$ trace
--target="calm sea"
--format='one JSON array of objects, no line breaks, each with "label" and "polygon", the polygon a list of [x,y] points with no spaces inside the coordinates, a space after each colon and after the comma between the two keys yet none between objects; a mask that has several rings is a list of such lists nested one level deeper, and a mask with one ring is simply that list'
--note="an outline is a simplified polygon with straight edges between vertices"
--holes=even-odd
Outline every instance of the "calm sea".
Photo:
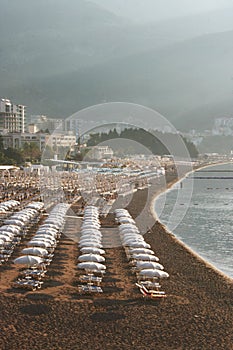
[{"label": "calm sea", "polygon": [[233,163],[224,165],[205,168],[201,170],[191,174],[180,182],[174,185],[170,190],[158,197],[155,203],[155,210],[160,221],[182,241],[203,258],[225,274],[233,278]]}]

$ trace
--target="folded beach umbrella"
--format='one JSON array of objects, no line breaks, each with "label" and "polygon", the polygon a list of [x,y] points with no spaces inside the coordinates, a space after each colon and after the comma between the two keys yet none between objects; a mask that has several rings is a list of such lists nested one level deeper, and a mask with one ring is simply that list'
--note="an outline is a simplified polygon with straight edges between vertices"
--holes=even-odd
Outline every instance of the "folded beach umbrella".
[{"label": "folded beach umbrella", "polygon": [[159,258],[154,255],[146,254],[133,254],[132,257],[132,259],[136,260],[149,261],[153,261],[158,262],[159,260]]},{"label": "folded beach umbrella", "polygon": [[154,278],[152,277],[161,278],[168,278],[169,276],[169,274],[167,272],[159,270],[153,269],[144,269],[140,271],[138,275],[140,276],[149,277]]},{"label": "folded beach umbrella", "polygon": [[18,264],[30,266],[38,265],[42,263],[43,263],[44,260],[41,257],[28,255],[24,255],[22,256],[21,256],[15,259],[14,262],[16,264]]},{"label": "folded beach umbrella", "polygon": [[91,254],[84,254],[79,256],[78,261],[82,262],[89,261],[97,262],[101,263],[105,261],[105,258],[102,256],[97,254],[93,254],[89,253]]}]

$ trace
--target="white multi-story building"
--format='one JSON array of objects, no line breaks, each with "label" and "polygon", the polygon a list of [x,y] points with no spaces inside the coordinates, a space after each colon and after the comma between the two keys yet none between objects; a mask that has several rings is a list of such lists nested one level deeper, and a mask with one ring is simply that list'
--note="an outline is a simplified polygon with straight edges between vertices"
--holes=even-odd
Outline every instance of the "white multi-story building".
[{"label": "white multi-story building", "polygon": [[229,136],[233,135],[233,118],[231,117],[223,117],[221,118],[216,118],[215,120],[214,127],[212,131],[213,135],[220,135]]},{"label": "white multi-story building", "polygon": [[7,132],[17,132],[24,133],[25,131],[26,110],[26,106],[22,105],[16,105],[11,102],[11,100],[2,98],[0,101],[0,130],[4,130]]}]

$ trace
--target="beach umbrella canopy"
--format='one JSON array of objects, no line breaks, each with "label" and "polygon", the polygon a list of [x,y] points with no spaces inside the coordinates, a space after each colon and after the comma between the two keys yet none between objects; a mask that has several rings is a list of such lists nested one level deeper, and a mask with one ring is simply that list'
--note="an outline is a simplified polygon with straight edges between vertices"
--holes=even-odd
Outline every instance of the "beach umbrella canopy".
[{"label": "beach umbrella canopy", "polygon": [[154,278],[152,277],[161,278],[168,278],[169,276],[169,274],[167,272],[155,269],[144,269],[139,272],[140,277],[141,276],[150,277]]},{"label": "beach umbrella canopy", "polygon": [[89,235],[85,236],[86,235],[82,236],[81,237],[79,241],[80,242],[88,241],[92,241],[92,240],[96,242],[101,242],[101,237],[97,237],[94,235]]},{"label": "beach umbrella canopy", "polygon": [[106,252],[102,249],[94,247],[84,247],[80,249],[83,254],[95,254],[104,255],[105,253]]},{"label": "beach umbrella canopy", "polygon": [[0,227],[0,232],[3,231],[8,231],[13,233],[16,234],[20,231],[20,228],[16,226],[12,225],[4,225]]},{"label": "beach umbrella canopy", "polygon": [[89,253],[91,254],[84,254],[79,256],[78,260],[81,262],[89,261],[98,262],[100,263],[105,261],[105,258],[102,256],[97,254],[93,254]]},{"label": "beach umbrella canopy", "polygon": [[100,270],[105,270],[106,268],[106,266],[100,263],[96,262],[84,262],[80,263],[76,266],[80,269],[83,269],[91,271],[95,270],[102,271]]},{"label": "beach umbrella canopy", "polygon": [[164,269],[163,265],[160,264],[156,262],[150,261],[143,261],[139,260],[141,261],[137,261],[136,265],[136,269],[138,270],[151,269],[163,270]]},{"label": "beach umbrella canopy", "polygon": [[29,248],[24,248],[22,251],[23,254],[28,255],[39,256],[41,257],[46,256],[48,255],[48,251],[46,249],[38,247],[33,247]]},{"label": "beach umbrella canopy", "polygon": [[149,244],[143,241],[139,242],[141,241],[135,241],[131,243],[130,244],[129,246],[133,248],[145,248],[150,249],[151,247]]},{"label": "beach umbrella canopy", "polygon": [[92,240],[88,241],[80,242],[79,245],[81,247],[94,247],[101,248],[103,247],[101,243],[94,241],[90,241]]},{"label": "beach umbrella canopy", "polygon": [[46,235],[46,237],[43,235],[36,235],[30,240],[33,241],[43,241],[47,242],[51,244],[55,244],[56,242],[56,240],[51,237],[47,237]]},{"label": "beach umbrella canopy", "polygon": [[146,254],[133,254],[132,257],[132,259],[136,260],[149,261],[153,261],[158,262],[159,260],[159,258],[154,255]]},{"label": "beach umbrella canopy", "polygon": [[82,235],[89,234],[94,234],[98,236],[101,236],[102,238],[102,234],[100,230],[94,229],[82,229],[81,232]]},{"label": "beach umbrella canopy", "polygon": [[6,243],[12,242],[12,240],[13,238],[6,235],[0,235],[0,240],[4,241]]},{"label": "beach umbrella canopy", "polygon": [[9,225],[13,225],[21,227],[25,226],[25,223],[22,221],[14,219],[9,219],[5,221],[5,224]]},{"label": "beach umbrella canopy", "polygon": [[41,257],[29,255],[24,255],[22,256],[21,256],[15,259],[14,262],[16,264],[26,265],[29,266],[38,265],[42,263],[43,263],[44,260]]},{"label": "beach umbrella canopy", "polygon": [[51,243],[49,243],[45,241],[41,241],[37,240],[39,241],[29,241],[27,244],[28,246],[33,247],[37,247],[50,248],[52,246]]},{"label": "beach umbrella canopy", "polygon": [[0,244],[2,247],[5,243],[5,241],[0,238]]},{"label": "beach umbrella canopy", "polygon": [[147,254],[154,255],[154,254],[153,250],[144,248],[130,248],[129,253],[132,254]]},{"label": "beach umbrella canopy", "polygon": [[0,231],[0,235],[3,236],[7,236],[13,238],[15,236],[14,233],[13,233],[9,231]]}]

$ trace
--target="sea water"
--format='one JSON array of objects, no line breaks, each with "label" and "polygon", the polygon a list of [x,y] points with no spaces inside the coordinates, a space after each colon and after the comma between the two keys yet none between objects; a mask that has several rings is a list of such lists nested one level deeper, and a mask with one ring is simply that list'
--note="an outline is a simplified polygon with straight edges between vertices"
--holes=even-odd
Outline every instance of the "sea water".
[{"label": "sea water", "polygon": [[169,190],[158,197],[155,203],[155,211],[160,221],[167,226],[168,230],[173,232],[177,237],[199,255],[229,277],[233,278],[233,164],[226,164],[205,168],[190,174],[184,179],[177,183]]}]

